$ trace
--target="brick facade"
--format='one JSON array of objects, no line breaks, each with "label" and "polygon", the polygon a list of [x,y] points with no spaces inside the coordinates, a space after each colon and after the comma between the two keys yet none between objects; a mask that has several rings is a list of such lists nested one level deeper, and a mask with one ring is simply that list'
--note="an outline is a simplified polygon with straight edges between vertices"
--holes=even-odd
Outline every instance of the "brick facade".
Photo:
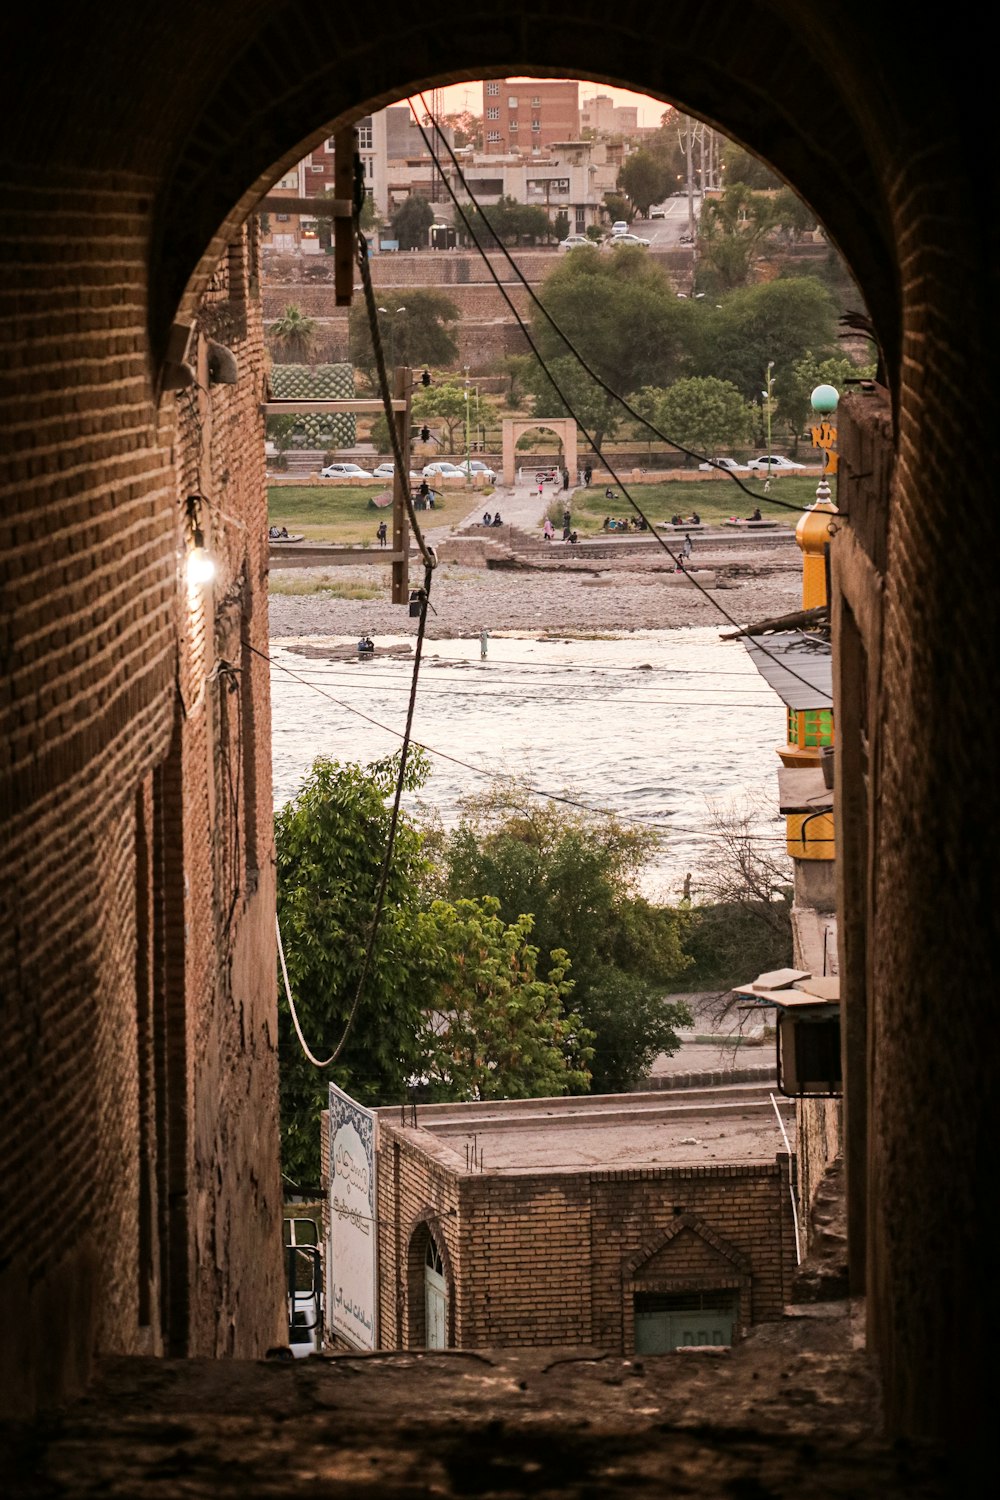
[{"label": "brick facade", "polygon": [[582,1171],[456,1172],[453,1155],[427,1131],[395,1123],[383,1113],[379,1120],[380,1322],[383,1348],[424,1347],[423,1271],[428,1229],[443,1254],[449,1293],[449,1342],[461,1348],[592,1345],[627,1354],[634,1349],[633,1298],[638,1293],[731,1290],[738,1296],[738,1327],[780,1317],[796,1265],[789,1188],[789,1158],[780,1153],[772,1163]]}]

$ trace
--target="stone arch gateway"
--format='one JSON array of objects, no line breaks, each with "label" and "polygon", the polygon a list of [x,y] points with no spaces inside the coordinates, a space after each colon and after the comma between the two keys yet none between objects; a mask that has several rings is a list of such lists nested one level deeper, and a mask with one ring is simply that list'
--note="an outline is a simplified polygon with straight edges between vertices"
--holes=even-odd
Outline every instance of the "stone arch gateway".
[{"label": "stone arch gateway", "polygon": [[503,450],[502,454],[503,482],[508,485],[514,485],[516,470],[516,445],[518,438],[528,431],[538,428],[554,432],[562,442],[562,461],[571,476],[576,476],[578,459],[578,437],[576,423],[570,418],[532,418],[528,419],[504,419],[502,429]]}]

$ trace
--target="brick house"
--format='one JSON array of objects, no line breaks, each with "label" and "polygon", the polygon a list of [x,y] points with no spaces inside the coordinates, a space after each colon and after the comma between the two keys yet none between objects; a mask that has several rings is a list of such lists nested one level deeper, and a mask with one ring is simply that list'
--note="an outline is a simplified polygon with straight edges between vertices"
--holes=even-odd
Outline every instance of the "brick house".
[{"label": "brick house", "polygon": [[689,1091],[665,1103],[662,1094],[438,1105],[378,1110],[379,1342],[381,1348],[564,1346],[588,1345],[619,1352],[654,1352],[684,1344],[728,1344],[751,1324],[780,1317],[797,1263],[789,1186],[791,1168],[767,1093],[747,1087]]}]

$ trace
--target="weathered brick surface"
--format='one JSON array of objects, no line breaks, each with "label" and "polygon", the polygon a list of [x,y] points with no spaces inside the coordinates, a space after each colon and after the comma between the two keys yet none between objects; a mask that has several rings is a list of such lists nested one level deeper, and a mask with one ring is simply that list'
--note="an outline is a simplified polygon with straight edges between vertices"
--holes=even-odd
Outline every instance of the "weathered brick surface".
[{"label": "weathered brick surface", "polygon": [[633,1294],[638,1291],[737,1290],[742,1325],[779,1317],[788,1297],[795,1259],[786,1156],[771,1164],[622,1171],[464,1172],[428,1131],[393,1125],[381,1117],[379,1158],[380,1285],[383,1348],[423,1346],[423,1261],[428,1227],[446,1257],[452,1343],[465,1348],[593,1344],[627,1353],[634,1347]]}]

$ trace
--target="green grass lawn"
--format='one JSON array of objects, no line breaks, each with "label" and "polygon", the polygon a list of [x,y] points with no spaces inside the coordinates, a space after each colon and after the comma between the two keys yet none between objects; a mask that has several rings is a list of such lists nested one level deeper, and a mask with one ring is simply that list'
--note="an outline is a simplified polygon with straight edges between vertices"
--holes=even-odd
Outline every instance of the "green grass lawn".
[{"label": "green grass lawn", "polygon": [[[302,533],[309,541],[371,546],[377,548],[376,530],[380,520],[385,519],[391,528],[391,508],[372,509],[368,504],[374,495],[385,493],[391,484],[374,482],[357,486],[323,485],[268,486],[268,509],[269,525],[286,527],[290,533]],[[462,490],[445,490],[436,495],[434,511],[418,512],[418,518],[430,526],[460,521],[476,503],[475,493]]]},{"label": "green grass lawn", "polygon": [[[729,479],[684,482],[678,481],[632,485],[630,492],[652,522],[669,521],[675,513],[687,518],[696,510],[704,523],[717,525],[732,516],[747,517],[758,505],[763,518],[780,520],[795,528],[797,513],[774,503],[777,499],[803,508],[816,500],[816,477],[786,476],[771,479],[770,494],[764,494],[764,479],[742,474],[740,478],[753,495],[748,495]],[[572,505],[573,526],[582,533],[600,532],[605,515],[623,519],[634,513],[619,486],[613,486],[618,492],[617,500],[607,500],[603,487],[595,483],[589,490],[577,489]],[[557,532],[561,532],[563,503],[561,494],[550,504],[549,513]]]}]

